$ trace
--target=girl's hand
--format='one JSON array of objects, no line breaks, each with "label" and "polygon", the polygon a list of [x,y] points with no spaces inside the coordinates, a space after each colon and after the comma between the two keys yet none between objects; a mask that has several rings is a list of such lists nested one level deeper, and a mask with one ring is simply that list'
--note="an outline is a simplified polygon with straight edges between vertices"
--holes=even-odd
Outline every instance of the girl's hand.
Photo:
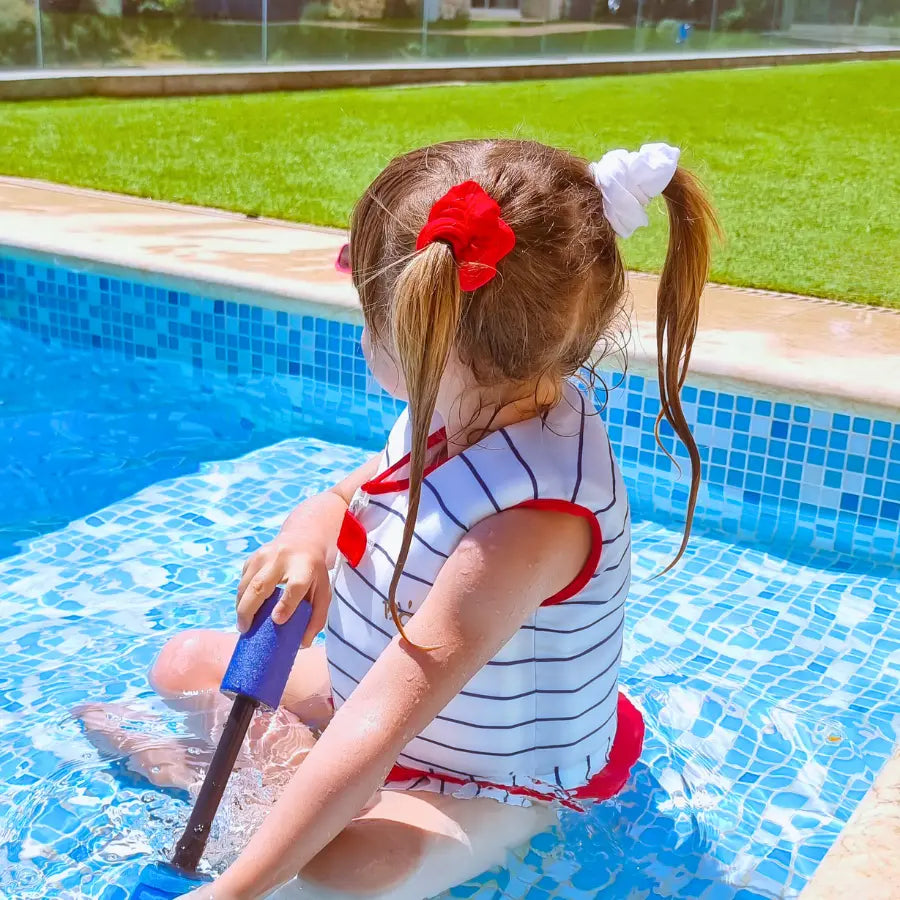
[{"label": "girl's hand", "polygon": [[296,534],[284,532],[271,542],[261,547],[249,557],[244,566],[237,593],[237,627],[242,634],[249,629],[256,612],[278,585],[284,585],[282,598],[273,611],[272,618],[276,624],[282,624],[289,619],[303,599],[308,599],[312,606],[312,616],[302,642],[303,647],[308,646],[325,625],[330,599],[330,584],[327,563],[327,549],[311,545]]},{"label": "girl's hand", "polygon": [[288,620],[304,598],[312,604],[312,616],[302,642],[306,648],[325,626],[331,595],[328,568],[334,560],[339,532],[353,494],[377,472],[380,458],[377,454],[332,488],[301,503],[286,520],[279,535],[250,556],[244,566],[237,594],[237,627],[243,634],[250,628],[254,615],[279,584],[285,586],[282,598],[273,611],[272,618],[276,624],[282,624]]}]

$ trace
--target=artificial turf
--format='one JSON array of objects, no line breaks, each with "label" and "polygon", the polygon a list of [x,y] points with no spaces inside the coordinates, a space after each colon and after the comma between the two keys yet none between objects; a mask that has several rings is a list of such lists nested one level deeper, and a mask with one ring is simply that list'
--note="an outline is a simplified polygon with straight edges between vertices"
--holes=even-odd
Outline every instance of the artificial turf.
[{"label": "artificial turf", "polygon": [[[0,172],[162,199],[200,204],[324,225],[344,225],[355,198],[394,154],[434,141],[475,136],[515,136],[539,139],[596,159],[607,149],[661,139],[682,146],[684,163],[696,169],[707,184],[719,209],[727,240],[716,252],[712,277],[718,281],[900,307],[900,61],[720,71],[404,89],[355,89],[294,93],[130,100],[98,99],[0,104]],[[646,271],[659,268],[665,245],[664,215],[657,207],[653,224],[624,245],[629,266]]]}]

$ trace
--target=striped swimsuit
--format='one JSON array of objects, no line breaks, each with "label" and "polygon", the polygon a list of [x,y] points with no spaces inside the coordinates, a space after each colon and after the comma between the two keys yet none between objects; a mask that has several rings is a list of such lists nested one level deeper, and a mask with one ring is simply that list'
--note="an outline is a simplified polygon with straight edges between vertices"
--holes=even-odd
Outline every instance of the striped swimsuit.
[{"label": "striped swimsuit", "polygon": [[[405,747],[387,781],[386,788],[436,791],[462,797],[485,796],[521,806],[537,799],[580,810],[586,801],[607,798],[619,791],[640,751],[643,728],[641,716],[617,690],[626,598],[630,581],[630,522],[625,488],[603,424],[584,392],[567,383],[562,400],[545,417],[526,420],[494,432],[465,451],[426,470],[414,538],[396,597],[403,617],[418,610],[442,567],[465,533],[484,518],[514,507],[546,509],[585,517],[592,531],[592,549],[583,569],[565,589],[547,599],[507,643],[423,731]],[[387,608],[387,596],[407,512],[409,421],[404,412],[391,431],[378,473],[355,494],[341,531],[325,642],[335,705],[340,707],[397,632]],[[437,429],[428,441],[437,450],[446,435]]]}]

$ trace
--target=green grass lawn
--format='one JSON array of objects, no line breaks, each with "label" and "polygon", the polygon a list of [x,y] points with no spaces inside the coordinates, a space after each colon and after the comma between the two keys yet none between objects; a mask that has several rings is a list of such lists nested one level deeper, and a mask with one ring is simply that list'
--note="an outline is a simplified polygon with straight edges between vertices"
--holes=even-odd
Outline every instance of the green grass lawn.
[{"label": "green grass lawn", "polygon": [[[536,138],[596,159],[608,148],[662,139],[684,147],[684,163],[697,169],[711,189],[728,237],[714,259],[713,279],[724,282],[900,307],[900,62],[882,62],[432,88],[360,90],[154,100],[89,100],[0,104],[0,172],[328,225],[344,225],[355,198],[395,153],[441,139],[496,135]],[[665,239],[664,215],[657,209],[653,226],[626,242],[626,256],[631,267],[654,271],[661,263]]]}]

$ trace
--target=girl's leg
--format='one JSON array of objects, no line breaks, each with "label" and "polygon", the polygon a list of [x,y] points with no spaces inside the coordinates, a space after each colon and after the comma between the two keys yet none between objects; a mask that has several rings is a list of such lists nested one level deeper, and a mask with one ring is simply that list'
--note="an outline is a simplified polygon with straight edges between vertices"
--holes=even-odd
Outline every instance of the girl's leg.
[{"label": "girl's leg", "polygon": [[[83,721],[88,738],[104,753],[127,758],[127,767],[159,786],[187,789],[201,778],[231,707],[231,702],[217,691],[238,636],[203,629],[176,634],[164,647],[150,671],[150,682],[169,706],[185,714],[185,726],[193,738],[177,738],[153,732],[154,716],[125,704],[84,704],[74,714]],[[296,766],[315,741],[311,728],[324,728],[332,713],[330,686],[324,648],[316,647],[298,652],[279,710],[255,714],[248,733],[249,740],[237,761],[237,767],[251,765],[260,770],[266,780],[281,779]]]},{"label": "girl's leg", "polygon": [[[151,669],[149,677],[152,686],[164,699],[179,701],[186,695],[194,695],[198,692],[213,692],[218,697],[218,689],[236,644],[238,635],[208,630],[191,630],[180,633],[167,642]],[[324,646],[313,646],[298,653],[280,704],[315,729],[321,729],[330,719],[333,712],[331,701],[331,688]]]},{"label": "girl's leg", "polygon": [[504,862],[508,851],[527,842],[534,835],[552,827],[558,822],[554,811],[541,803],[525,808],[504,805],[490,799],[459,799],[434,793],[383,791],[375,804],[358,817],[300,873],[299,877],[272,894],[269,898],[315,900],[361,897],[370,900],[425,900]]},{"label": "girl's leg", "polygon": [[122,758],[127,768],[159,787],[187,790],[199,779],[196,764],[201,747],[196,746],[195,742],[152,733],[153,726],[157,724],[156,717],[144,711],[131,708],[124,704],[104,703],[86,703],[75,708],[72,714],[82,722],[87,739],[105,756]]},{"label": "girl's leg", "polygon": [[[73,712],[83,723],[87,737],[105,755],[123,758],[128,769],[144,777],[156,786],[188,790],[202,779],[219,735],[215,728],[209,737],[173,737],[160,731],[159,718],[124,704],[98,704],[84,704]],[[251,722],[247,738],[235,763],[235,768],[252,767],[261,773],[264,784],[286,782],[316,741],[312,731],[287,709],[280,708],[275,711],[256,712]],[[208,710],[194,719],[208,722],[213,717]],[[223,723],[227,715],[227,709],[223,716],[215,716]]]}]

